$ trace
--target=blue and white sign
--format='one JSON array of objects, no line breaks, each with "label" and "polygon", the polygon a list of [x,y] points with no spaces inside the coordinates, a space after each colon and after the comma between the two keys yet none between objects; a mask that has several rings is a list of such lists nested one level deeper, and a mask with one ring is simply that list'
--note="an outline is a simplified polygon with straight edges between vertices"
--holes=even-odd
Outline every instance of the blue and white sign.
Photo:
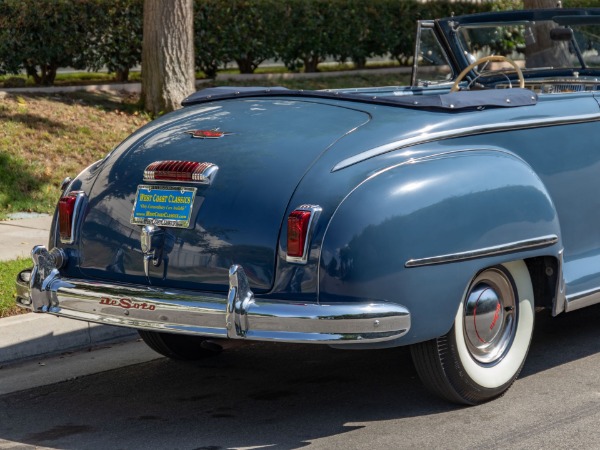
[{"label": "blue and white sign", "polygon": [[189,187],[180,187],[139,185],[137,190],[135,203],[133,208],[131,220],[131,224],[143,225],[150,224],[168,227],[185,228],[190,228],[191,217],[197,188]]}]

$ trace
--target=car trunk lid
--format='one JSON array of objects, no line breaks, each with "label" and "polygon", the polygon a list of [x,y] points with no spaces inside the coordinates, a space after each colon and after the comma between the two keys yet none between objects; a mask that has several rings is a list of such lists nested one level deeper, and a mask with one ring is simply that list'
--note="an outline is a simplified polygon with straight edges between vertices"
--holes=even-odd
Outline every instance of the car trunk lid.
[{"label": "car trunk lid", "polygon": [[[84,275],[103,279],[214,291],[225,291],[228,286],[228,268],[235,263],[244,267],[252,287],[256,292],[267,291],[272,285],[280,231],[290,199],[302,177],[321,154],[342,137],[368,121],[370,115],[357,110],[324,102],[274,98],[233,100],[187,108],[153,122],[120,145],[106,160],[89,195],[89,206],[82,225],[79,249],[81,269]],[[159,188],[196,188],[190,226],[182,228],[158,225],[165,232],[155,243],[155,258],[147,263],[149,278],[145,273],[141,239],[142,225],[130,223],[139,185]],[[183,181],[143,181],[144,170],[153,163],[164,160],[186,161],[214,164],[218,169],[210,184],[199,185]]]}]

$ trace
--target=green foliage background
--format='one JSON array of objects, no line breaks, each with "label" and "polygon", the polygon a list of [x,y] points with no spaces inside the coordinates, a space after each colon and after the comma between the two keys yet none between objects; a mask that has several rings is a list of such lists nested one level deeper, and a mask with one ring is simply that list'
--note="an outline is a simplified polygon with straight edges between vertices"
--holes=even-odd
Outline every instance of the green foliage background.
[{"label": "green foliage background", "polygon": [[[369,57],[389,55],[403,65],[408,63],[413,51],[416,20],[497,10],[522,8],[522,0],[494,0],[477,4],[467,1],[451,2],[440,0],[423,3],[413,0],[194,0],[196,67],[211,78],[226,64],[236,64],[241,73],[251,73],[266,59],[281,60],[289,70],[317,71],[319,63],[329,57],[341,62],[351,61],[361,68]],[[0,0],[0,74],[17,73],[23,70],[39,84],[52,84],[58,67],[67,67],[94,70],[104,67],[117,74],[117,80],[126,81],[130,68],[140,64],[143,21],[143,0]],[[582,7],[597,6],[597,0],[563,0],[564,7]]]}]

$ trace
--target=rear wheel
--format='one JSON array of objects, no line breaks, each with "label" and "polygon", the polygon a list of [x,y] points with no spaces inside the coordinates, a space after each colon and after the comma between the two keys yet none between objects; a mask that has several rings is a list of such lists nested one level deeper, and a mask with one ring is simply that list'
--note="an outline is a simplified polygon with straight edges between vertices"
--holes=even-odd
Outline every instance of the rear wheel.
[{"label": "rear wheel", "polygon": [[198,360],[217,355],[221,352],[222,348],[212,340],[197,336],[182,335],[156,332],[143,330],[137,330],[144,342],[153,350],[171,359],[189,361]]},{"label": "rear wheel", "polygon": [[423,382],[430,391],[452,402],[472,405],[485,402],[501,395],[511,386],[523,366],[530,345],[534,321],[534,306],[533,291],[528,270],[523,260],[485,269],[473,279],[459,308],[452,328],[449,333],[439,338],[411,346],[411,352],[415,366]]}]

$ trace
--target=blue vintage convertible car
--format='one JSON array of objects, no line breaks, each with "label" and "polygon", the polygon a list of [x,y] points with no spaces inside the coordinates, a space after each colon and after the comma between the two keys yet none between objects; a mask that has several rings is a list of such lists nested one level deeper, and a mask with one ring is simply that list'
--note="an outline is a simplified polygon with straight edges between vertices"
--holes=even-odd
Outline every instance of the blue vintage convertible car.
[{"label": "blue vintage convertible car", "polygon": [[544,308],[556,315],[600,302],[600,103],[600,9],[558,9],[493,13],[419,22],[412,86],[319,91],[254,88],[212,88],[195,93],[184,101],[184,107],[142,128],[72,180],[65,180],[48,246],[33,248],[34,267],[18,274],[18,304],[37,312],[138,329],[146,344],[171,358],[194,359],[216,354],[229,339],[323,344],[346,349],[372,349],[410,345],[416,369],[427,387],[449,401],[478,404],[503,394],[518,376],[528,353],[536,310]]}]

